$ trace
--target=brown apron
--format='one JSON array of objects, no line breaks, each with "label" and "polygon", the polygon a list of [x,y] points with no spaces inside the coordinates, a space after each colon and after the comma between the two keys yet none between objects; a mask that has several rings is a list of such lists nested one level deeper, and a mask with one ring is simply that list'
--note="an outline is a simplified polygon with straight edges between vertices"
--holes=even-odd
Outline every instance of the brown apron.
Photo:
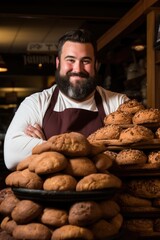
[{"label": "brown apron", "polygon": [[50,104],[45,114],[43,121],[43,129],[46,139],[50,138],[51,136],[73,131],[81,133],[87,137],[92,133],[98,129],[104,126],[103,120],[105,116],[104,107],[103,109],[102,99],[97,90],[95,93],[95,100],[98,111],[96,112],[91,111],[82,109],[70,108],[65,110],[61,112],[57,112],[53,110],[56,103],[59,91],[57,87],[56,87],[53,93]]}]

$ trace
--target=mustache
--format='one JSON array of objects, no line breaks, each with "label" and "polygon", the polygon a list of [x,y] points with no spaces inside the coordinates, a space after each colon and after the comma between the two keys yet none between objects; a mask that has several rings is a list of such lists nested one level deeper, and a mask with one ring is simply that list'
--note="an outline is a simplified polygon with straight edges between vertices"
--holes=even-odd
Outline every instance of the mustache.
[{"label": "mustache", "polygon": [[87,78],[89,77],[89,74],[87,73],[82,72],[76,73],[72,72],[68,72],[67,74],[70,78],[70,76],[75,76]]}]

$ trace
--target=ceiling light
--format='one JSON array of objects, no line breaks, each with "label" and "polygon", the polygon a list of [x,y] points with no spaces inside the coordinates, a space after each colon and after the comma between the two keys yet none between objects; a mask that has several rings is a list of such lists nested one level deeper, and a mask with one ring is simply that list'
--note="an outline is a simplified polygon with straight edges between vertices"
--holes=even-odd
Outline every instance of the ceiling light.
[{"label": "ceiling light", "polygon": [[136,44],[138,45],[134,45],[133,44],[132,49],[138,51],[143,51],[145,48],[146,47],[142,44]]},{"label": "ceiling light", "polygon": [[4,61],[1,55],[0,58],[0,72],[7,72],[8,70]]},{"label": "ceiling light", "polygon": [[133,50],[138,51],[143,51],[145,49],[145,45],[143,40],[141,39],[136,39],[133,43],[131,47]]}]

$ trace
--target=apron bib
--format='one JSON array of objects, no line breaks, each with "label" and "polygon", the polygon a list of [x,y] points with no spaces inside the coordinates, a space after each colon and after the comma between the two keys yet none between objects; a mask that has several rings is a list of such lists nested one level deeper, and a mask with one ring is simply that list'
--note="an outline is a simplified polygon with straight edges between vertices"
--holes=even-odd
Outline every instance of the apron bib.
[{"label": "apron bib", "polygon": [[68,132],[78,132],[82,134],[87,137],[98,129],[104,126],[103,120],[105,116],[104,108],[103,107],[102,103],[102,99],[97,90],[95,93],[95,99],[96,105],[98,109],[98,112],[88,111],[90,110],[79,109],[73,108],[65,109],[64,111],[60,112],[56,112],[53,110],[56,103],[59,91],[57,87],[53,93],[50,104],[45,114],[43,121],[43,125],[42,125],[44,133],[46,137],[48,140],[51,136],[60,134]]}]

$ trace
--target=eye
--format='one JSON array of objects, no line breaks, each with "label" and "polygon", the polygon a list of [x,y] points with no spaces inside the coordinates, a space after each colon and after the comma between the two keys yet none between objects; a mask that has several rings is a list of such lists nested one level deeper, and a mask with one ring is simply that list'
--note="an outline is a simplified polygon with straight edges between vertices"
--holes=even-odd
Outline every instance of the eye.
[{"label": "eye", "polygon": [[74,63],[76,61],[72,58],[67,58],[66,61],[70,63]]},{"label": "eye", "polygon": [[82,61],[84,65],[90,64],[91,62],[91,60],[89,59],[83,59],[83,61]]}]

